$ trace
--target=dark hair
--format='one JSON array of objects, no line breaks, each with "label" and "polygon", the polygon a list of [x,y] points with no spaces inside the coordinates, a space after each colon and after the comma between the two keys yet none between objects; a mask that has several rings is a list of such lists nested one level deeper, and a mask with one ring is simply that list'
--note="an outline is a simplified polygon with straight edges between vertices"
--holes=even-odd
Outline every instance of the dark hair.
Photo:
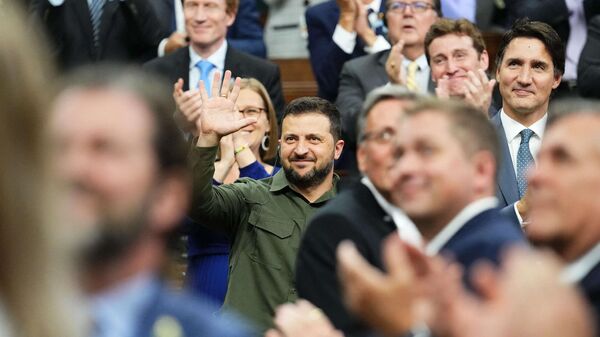
[{"label": "dark hair", "polygon": [[473,23],[465,19],[454,20],[443,18],[436,21],[430,28],[425,37],[424,43],[425,47],[425,53],[428,63],[430,62],[430,57],[428,49],[433,40],[440,37],[451,34],[462,36],[469,36],[472,40],[472,46],[477,52],[479,56],[486,48],[484,40],[480,31]]},{"label": "dark hair", "polygon": [[566,53],[565,46],[556,31],[549,25],[545,23],[537,21],[532,21],[527,18],[523,18],[516,21],[512,26],[503,36],[498,47],[498,52],[496,58],[496,65],[499,69],[503,60],[506,49],[512,40],[516,38],[533,38],[541,41],[552,58],[554,73],[555,77],[561,76],[564,73]]},{"label": "dark hair", "polygon": [[497,169],[500,159],[499,140],[495,129],[487,117],[482,111],[462,101],[454,100],[442,100],[431,98],[418,101],[412,106],[406,109],[405,113],[406,119],[420,114],[432,112],[446,117],[450,123],[451,133],[460,142],[465,153],[469,157],[480,151],[487,151],[491,153],[495,160],[495,166]]},{"label": "dark hair", "polygon": [[80,68],[65,78],[64,83],[64,90],[73,88],[80,89],[89,89],[98,88],[115,89],[120,91],[129,92],[135,95],[146,104],[153,120],[154,128],[154,149],[160,169],[164,172],[173,170],[186,169],[187,163],[187,154],[186,145],[182,134],[177,127],[172,116],[175,106],[170,94],[171,90],[162,80],[137,68],[107,64],[88,66]]},{"label": "dark hair", "polygon": [[334,141],[341,139],[341,119],[340,114],[336,106],[332,103],[322,98],[316,97],[301,97],[291,101],[286,107],[282,117],[282,121],[290,115],[299,115],[309,113],[316,113],[321,114],[328,118],[330,123],[330,133],[332,134]]}]

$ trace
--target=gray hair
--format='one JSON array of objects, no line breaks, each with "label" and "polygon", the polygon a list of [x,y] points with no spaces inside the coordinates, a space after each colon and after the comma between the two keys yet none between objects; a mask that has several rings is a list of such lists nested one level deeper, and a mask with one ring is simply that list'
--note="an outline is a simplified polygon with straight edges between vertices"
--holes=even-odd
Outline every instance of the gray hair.
[{"label": "gray hair", "polygon": [[575,99],[571,98],[572,99],[562,99],[552,103],[549,110],[547,126],[552,125],[565,117],[575,115],[590,115],[600,117],[600,100],[596,99],[585,99],[579,98]]},{"label": "gray hair", "polygon": [[375,105],[382,101],[390,99],[410,101],[416,101],[425,97],[410,91],[405,86],[395,85],[384,85],[373,90],[367,95],[357,122],[357,143],[360,144],[364,139],[364,129],[366,124],[366,120],[370,112]]}]

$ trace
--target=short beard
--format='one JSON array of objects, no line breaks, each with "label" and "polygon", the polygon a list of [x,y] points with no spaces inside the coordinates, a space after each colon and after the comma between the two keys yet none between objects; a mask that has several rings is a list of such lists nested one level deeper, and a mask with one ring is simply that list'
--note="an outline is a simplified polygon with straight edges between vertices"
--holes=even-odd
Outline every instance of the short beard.
[{"label": "short beard", "polygon": [[300,189],[305,189],[316,186],[322,183],[328,175],[333,169],[333,161],[329,161],[324,167],[320,168],[315,167],[309,172],[304,175],[300,175],[294,170],[289,166],[283,165],[283,170],[287,180],[291,184]]}]

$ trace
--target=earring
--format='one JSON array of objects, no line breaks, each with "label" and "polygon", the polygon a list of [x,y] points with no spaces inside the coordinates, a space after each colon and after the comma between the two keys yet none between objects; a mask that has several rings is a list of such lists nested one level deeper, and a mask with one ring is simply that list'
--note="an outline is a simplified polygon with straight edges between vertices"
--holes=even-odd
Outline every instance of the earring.
[{"label": "earring", "polygon": [[261,147],[264,152],[268,151],[269,143],[269,136],[265,134],[262,139],[261,143]]}]

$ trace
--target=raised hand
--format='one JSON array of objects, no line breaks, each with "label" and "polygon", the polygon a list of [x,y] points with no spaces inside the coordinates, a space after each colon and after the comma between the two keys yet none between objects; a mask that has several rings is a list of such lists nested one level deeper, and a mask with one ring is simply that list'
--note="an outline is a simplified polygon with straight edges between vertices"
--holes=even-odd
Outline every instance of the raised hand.
[{"label": "raised hand", "polygon": [[175,120],[182,130],[186,132],[190,132],[195,135],[198,135],[198,127],[202,101],[199,90],[193,89],[183,92],[183,81],[181,78],[174,84],[173,97],[176,103]]},{"label": "raised hand", "polygon": [[229,83],[231,79],[231,71],[226,71],[221,85],[219,72],[215,72],[211,91],[213,95],[210,98],[201,79],[199,87],[202,103],[199,124],[200,135],[198,145],[203,146],[213,146],[217,145],[219,139],[224,136],[230,134],[256,122],[256,118],[245,118],[240,114],[235,105],[240,89],[240,78],[236,78],[233,88],[229,90]]},{"label": "raised hand", "polygon": [[465,100],[481,110],[487,114],[488,111],[491,104],[493,90],[496,83],[495,79],[490,80],[484,70],[480,69],[475,72],[471,71],[467,72],[468,79],[464,80],[465,89],[464,87]]},{"label": "raised hand", "polygon": [[385,69],[389,79],[392,84],[403,85],[402,75],[402,64],[404,57],[402,53],[404,45],[404,41],[400,40],[392,47],[385,65]]}]

